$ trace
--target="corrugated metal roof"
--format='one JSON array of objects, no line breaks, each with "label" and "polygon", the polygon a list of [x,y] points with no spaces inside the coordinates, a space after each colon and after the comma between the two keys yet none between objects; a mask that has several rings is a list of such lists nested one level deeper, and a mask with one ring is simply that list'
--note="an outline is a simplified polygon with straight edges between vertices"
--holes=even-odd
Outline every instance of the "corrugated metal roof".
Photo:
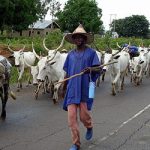
[{"label": "corrugated metal roof", "polygon": [[[51,20],[40,20],[42,21],[38,21],[34,24],[33,25],[34,25],[33,28],[36,29],[44,29],[49,26],[52,22]],[[29,28],[32,28],[32,24],[31,26],[30,24]]]}]

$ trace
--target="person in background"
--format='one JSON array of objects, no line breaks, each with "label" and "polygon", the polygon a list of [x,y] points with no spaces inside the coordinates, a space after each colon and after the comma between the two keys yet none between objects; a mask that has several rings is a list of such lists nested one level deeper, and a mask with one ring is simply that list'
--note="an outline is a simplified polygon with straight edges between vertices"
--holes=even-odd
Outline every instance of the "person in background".
[{"label": "person in background", "polygon": [[80,138],[79,126],[78,117],[78,112],[79,110],[79,114],[80,120],[83,124],[86,127],[87,131],[85,136],[86,140],[90,140],[92,138],[93,134],[93,125],[91,116],[89,111],[91,110],[93,102],[93,98],[89,98],[89,83],[91,79],[94,83],[100,74],[100,71],[93,71],[91,72],[89,68],[91,67],[100,65],[100,62],[95,50],[94,50],[85,44],[89,44],[93,42],[94,38],[92,34],[86,32],[81,24],[75,29],[74,33],[67,34],[65,38],[69,43],[77,45],[75,46],[77,47],[69,52],[65,62],[63,68],[66,73],[66,78],[84,71],[84,74],[80,76],[72,78],[65,83],[63,89],[66,90],[65,95],[63,107],[64,110],[68,111],[68,124],[70,128],[72,137],[72,141],[73,143],[70,149],[68,150],[79,150],[81,145]]}]

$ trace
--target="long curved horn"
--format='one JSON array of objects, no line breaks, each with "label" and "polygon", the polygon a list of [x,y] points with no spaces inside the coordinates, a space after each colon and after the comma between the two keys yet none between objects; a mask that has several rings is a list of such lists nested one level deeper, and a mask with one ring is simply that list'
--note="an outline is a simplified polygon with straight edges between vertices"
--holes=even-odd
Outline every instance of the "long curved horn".
[{"label": "long curved horn", "polygon": [[122,48],[121,47],[118,43],[117,41],[117,44],[118,48]]},{"label": "long curved horn", "polygon": [[95,46],[96,50],[102,53],[103,56],[104,54],[104,52],[97,47],[95,43],[96,42],[93,42],[94,46]]},{"label": "long curved horn", "polygon": [[118,51],[115,53],[111,55],[114,56],[118,54],[119,53],[121,52],[119,51]]},{"label": "long curved horn", "polygon": [[63,38],[61,42],[61,43],[57,49],[55,49],[54,54],[54,56],[49,60],[47,61],[49,62],[54,59],[58,50],[63,46],[65,37],[64,35]]},{"label": "long curved horn", "polygon": [[46,47],[45,42],[46,39],[44,37],[43,41],[43,45],[46,50],[48,51],[50,50]]},{"label": "long curved horn", "polygon": [[128,46],[131,46],[130,40]]},{"label": "long curved horn", "polygon": [[25,60],[24,58],[24,62],[28,67],[32,67],[32,65],[28,64]]},{"label": "long curved horn", "polygon": [[8,43],[8,48],[9,52],[14,53],[14,52],[10,47]]},{"label": "long curved horn", "polygon": [[35,56],[40,60],[40,56],[36,53],[33,45],[33,41],[32,43],[32,50]]},{"label": "long curved horn", "polygon": [[64,35],[60,45],[59,46],[55,51],[57,52],[62,46],[63,46],[65,37]]},{"label": "long curved horn", "polygon": [[23,52],[26,46],[24,45],[22,49],[21,49]]}]

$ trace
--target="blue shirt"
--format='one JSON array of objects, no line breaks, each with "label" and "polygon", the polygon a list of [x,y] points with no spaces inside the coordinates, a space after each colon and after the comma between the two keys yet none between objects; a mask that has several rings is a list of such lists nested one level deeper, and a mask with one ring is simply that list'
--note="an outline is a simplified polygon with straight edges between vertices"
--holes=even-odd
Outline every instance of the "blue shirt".
[{"label": "blue shirt", "polygon": [[135,54],[138,52],[138,48],[135,46],[129,46],[129,52]]},{"label": "blue shirt", "polygon": [[[67,106],[71,104],[80,104],[80,102],[86,102],[87,104],[88,110],[92,110],[91,109],[93,103],[93,99],[89,99],[88,97],[89,87],[89,80],[90,82],[89,74],[83,74],[83,75],[75,77],[69,80],[68,79],[67,86],[66,94],[65,96],[63,108],[65,110],[67,110]],[[100,65],[100,62],[96,53],[96,51],[90,48],[86,48],[85,50],[81,52],[77,52],[75,49],[68,53],[68,55],[64,64],[63,70],[64,69],[67,75],[67,77],[80,73],[82,70],[88,67],[91,67],[95,65]],[[97,81],[96,80],[100,74],[96,73],[92,73],[91,77],[93,82]]]}]

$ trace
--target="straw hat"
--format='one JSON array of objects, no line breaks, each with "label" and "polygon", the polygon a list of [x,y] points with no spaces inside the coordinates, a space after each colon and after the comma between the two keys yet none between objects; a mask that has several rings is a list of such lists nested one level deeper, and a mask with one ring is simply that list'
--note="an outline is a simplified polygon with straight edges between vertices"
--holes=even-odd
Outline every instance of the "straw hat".
[{"label": "straw hat", "polygon": [[80,34],[86,36],[87,38],[86,44],[89,44],[93,42],[94,38],[94,37],[91,33],[87,33],[84,29],[82,25],[80,24],[74,31],[73,33],[68,33],[65,37],[66,41],[68,41],[70,43],[74,44],[74,42],[73,35],[78,34]]}]

